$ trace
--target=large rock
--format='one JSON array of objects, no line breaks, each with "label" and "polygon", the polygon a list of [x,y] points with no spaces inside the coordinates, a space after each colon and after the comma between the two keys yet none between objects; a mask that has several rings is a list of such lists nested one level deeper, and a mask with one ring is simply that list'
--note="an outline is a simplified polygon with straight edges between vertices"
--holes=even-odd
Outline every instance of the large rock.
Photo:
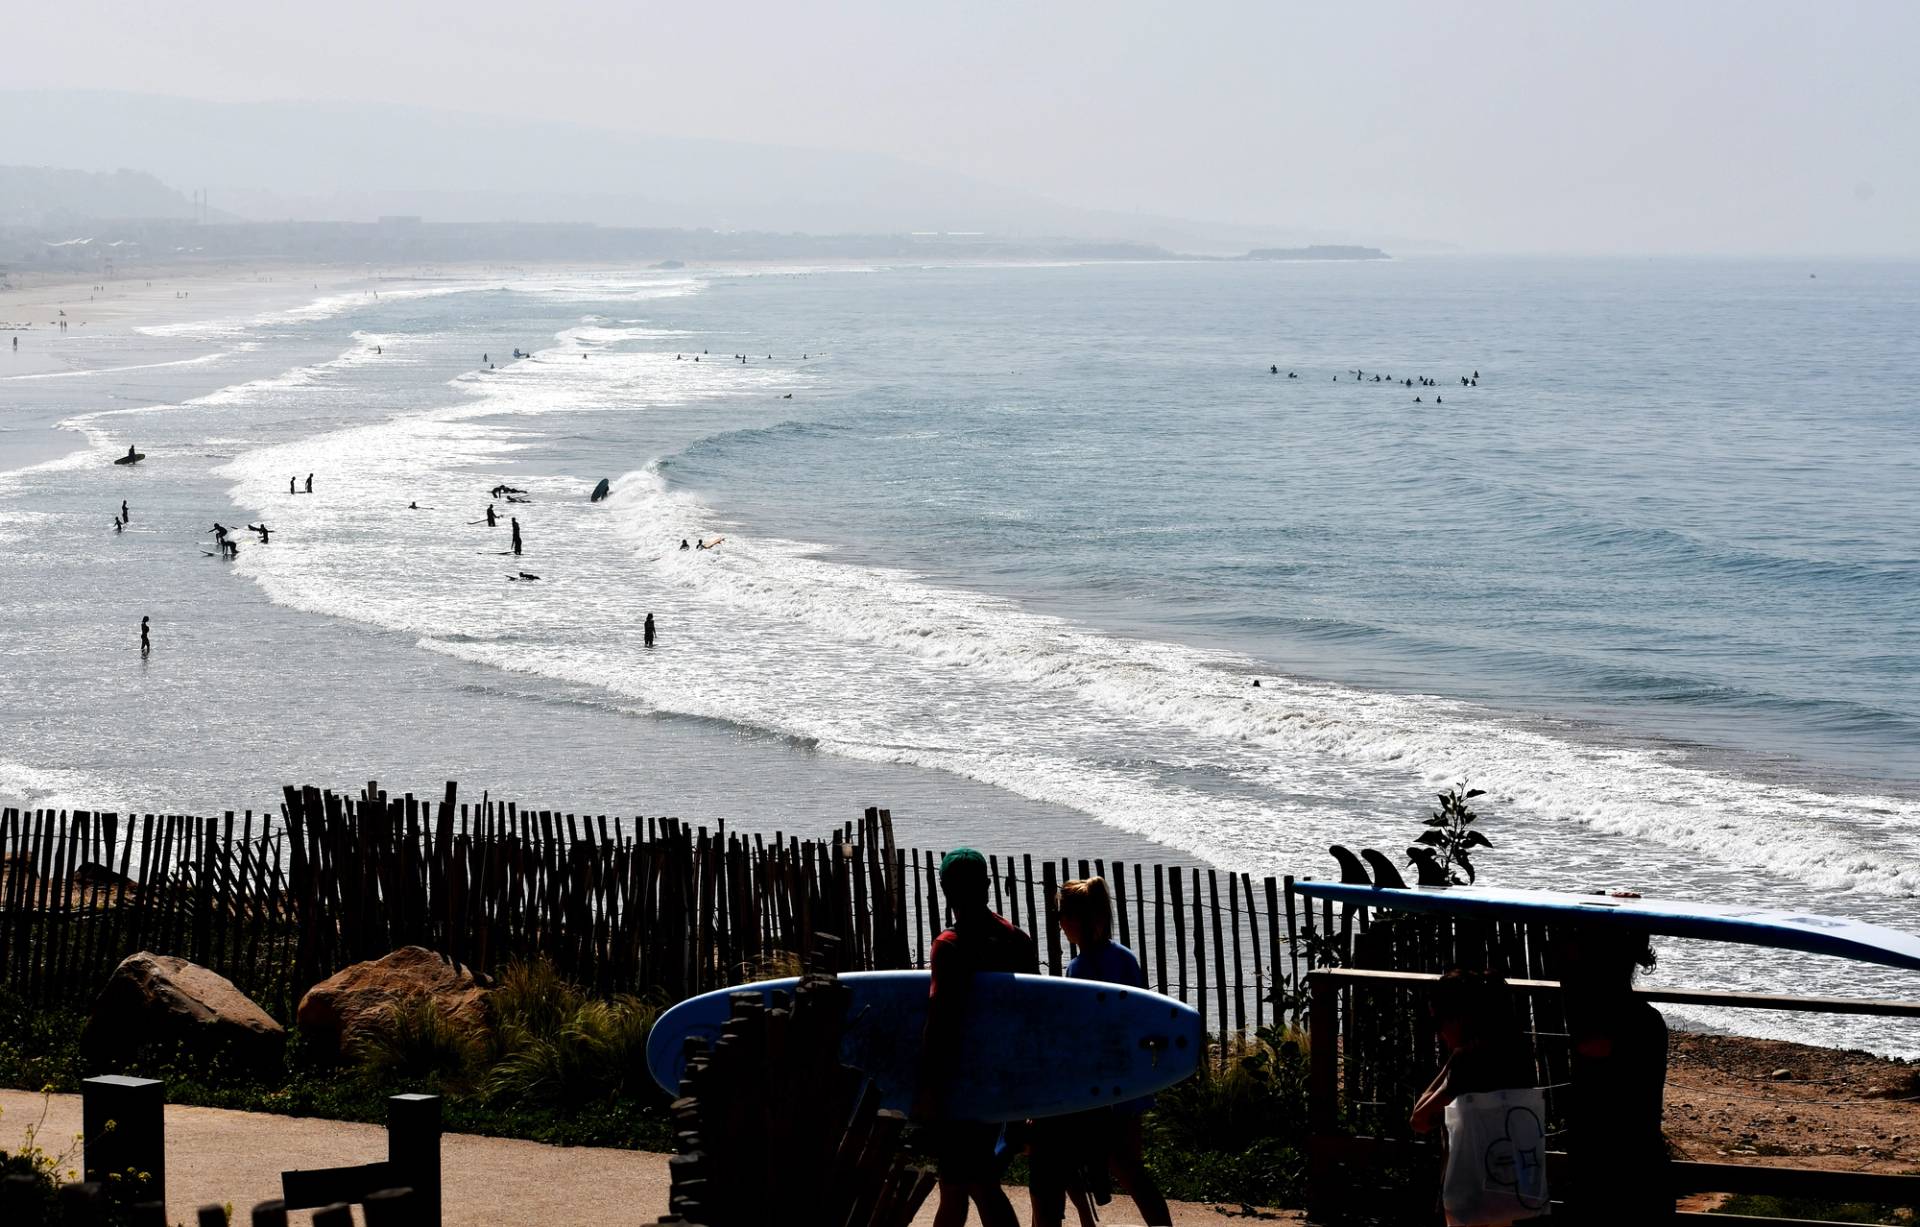
[{"label": "large rock", "polygon": [[394,1006],[422,997],[431,998],[451,1021],[477,1029],[487,1020],[487,990],[472,972],[425,948],[409,945],[377,960],[353,964],[311,988],[300,1001],[295,1019],[309,1040],[345,1053],[366,1029],[388,1019]]},{"label": "large rock", "polygon": [[82,1052],[91,1063],[112,1065],[130,1058],[149,1044],[179,1044],[194,1058],[228,1057],[254,1069],[272,1064],[279,1057],[285,1037],[284,1028],[225,977],[180,957],[141,951],[123,960],[110,975],[82,1035]]}]

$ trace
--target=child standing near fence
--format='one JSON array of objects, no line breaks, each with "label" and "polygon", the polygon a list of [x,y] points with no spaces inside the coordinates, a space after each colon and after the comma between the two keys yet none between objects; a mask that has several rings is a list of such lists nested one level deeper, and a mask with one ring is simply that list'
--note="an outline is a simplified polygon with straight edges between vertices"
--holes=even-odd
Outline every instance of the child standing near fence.
[{"label": "child standing near fence", "polygon": [[[1453,1144],[1448,1132],[1448,1106],[1461,1097],[1533,1087],[1536,1079],[1530,1049],[1514,1015],[1506,983],[1498,977],[1452,967],[1436,982],[1428,1002],[1432,1024],[1448,1054],[1439,1072],[1417,1102],[1411,1117],[1412,1128],[1421,1134],[1439,1130]],[[1457,1215],[1452,1205],[1458,1194],[1451,1152],[1448,1166],[1447,1223],[1486,1224],[1515,1221],[1511,1216]]]},{"label": "child standing near fence", "polygon": [[[1033,1145],[1031,1194],[1034,1227],[1054,1227],[1063,1221],[1067,1190],[1089,1173],[1096,1179],[1107,1173],[1131,1196],[1144,1223],[1153,1227],[1173,1222],[1165,1200],[1142,1158],[1142,1116],[1153,1104],[1150,1096],[1105,1108],[1036,1122]],[[1064,882],[1055,899],[1061,931],[1080,952],[1067,966],[1068,977],[1105,982],[1143,990],[1148,987],[1145,973],[1134,952],[1112,940],[1112,901],[1103,877]]]}]

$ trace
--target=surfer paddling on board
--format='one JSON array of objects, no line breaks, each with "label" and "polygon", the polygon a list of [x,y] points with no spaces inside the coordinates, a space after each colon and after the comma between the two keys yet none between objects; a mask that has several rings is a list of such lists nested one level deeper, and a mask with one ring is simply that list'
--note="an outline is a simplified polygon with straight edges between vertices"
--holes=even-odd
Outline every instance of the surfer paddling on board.
[{"label": "surfer paddling on board", "polygon": [[976,849],[960,848],[946,854],[940,866],[940,883],[955,917],[955,924],[935,938],[930,959],[931,981],[920,1068],[912,1116],[931,1125],[940,1196],[934,1227],[963,1227],[969,1201],[977,1208],[983,1227],[1017,1227],[1015,1212],[998,1182],[1000,1167],[995,1151],[1001,1128],[999,1124],[945,1119],[945,1103],[954,1081],[967,1075],[957,1061],[975,974],[992,972],[1039,974],[1035,940],[988,908],[990,881],[986,859]]},{"label": "surfer paddling on board", "polygon": [[1558,942],[1566,1019],[1571,1041],[1571,1095],[1568,1112],[1571,1170],[1575,1190],[1569,1207],[1579,1207],[1579,1221],[1628,1223],[1665,1221],[1675,1210],[1662,1125],[1669,1033],[1662,1014],[1632,992],[1636,970],[1653,968],[1656,959],[1645,931],[1583,924],[1568,931]]},{"label": "surfer paddling on board", "polygon": [[[1066,1196],[1074,1193],[1076,1205],[1082,1205],[1083,1187],[1103,1203],[1108,1199],[1105,1175],[1109,1173],[1132,1198],[1144,1225],[1156,1227],[1173,1223],[1167,1203],[1143,1160],[1141,1118],[1154,1101],[1148,1096],[1103,1108],[1035,1121],[1032,1146],[1030,1191],[1033,1227],[1056,1227],[1063,1222]],[[1106,881],[1098,877],[1063,882],[1054,900],[1062,934],[1081,952],[1066,965],[1068,978],[1105,982],[1141,990],[1148,990],[1147,976],[1133,951],[1112,940],[1112,901]]]}]

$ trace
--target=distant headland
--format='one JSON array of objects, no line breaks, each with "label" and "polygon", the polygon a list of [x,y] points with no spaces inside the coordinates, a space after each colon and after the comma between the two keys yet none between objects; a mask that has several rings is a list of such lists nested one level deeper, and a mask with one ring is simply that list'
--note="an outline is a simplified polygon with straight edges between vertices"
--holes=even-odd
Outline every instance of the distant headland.
[{"label": "distant headland", "polygon": [[1370,247],[1342,245],[1314,245],[1300,248],[1265,248],[1252,250],[1239,259],[1254,261],[1312,261],[1335,260],[1382,260],[1391,258],[1385,251]]}]

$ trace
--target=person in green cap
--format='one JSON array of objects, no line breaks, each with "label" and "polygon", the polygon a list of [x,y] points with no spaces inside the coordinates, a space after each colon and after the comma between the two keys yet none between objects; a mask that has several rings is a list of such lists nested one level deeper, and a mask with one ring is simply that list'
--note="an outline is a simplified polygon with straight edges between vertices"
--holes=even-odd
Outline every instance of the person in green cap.
[{"label": "person in green cap", "polygon": [[931,979],[928,1016],[913,1117],[930,1124],[938,1173],[940,1197],[934,1227],[962,1227],[970,1200],[978,1209],[983,1227],[1018,1227],[1014,1209],[999,1184],[1000,1167],[995,1151],[1001,1128],[999,1124],[944,1119],[945,1101],[955,1078],[965,1075],[958,1062],[974,974],[995,972],[1039,974],[1035,939],[989,909],[990,876],[986,860],[976,849],[960,848],[946,854],[940,866],[940,882],[955,919],[953,926],[935,938],[930,959]]}]

